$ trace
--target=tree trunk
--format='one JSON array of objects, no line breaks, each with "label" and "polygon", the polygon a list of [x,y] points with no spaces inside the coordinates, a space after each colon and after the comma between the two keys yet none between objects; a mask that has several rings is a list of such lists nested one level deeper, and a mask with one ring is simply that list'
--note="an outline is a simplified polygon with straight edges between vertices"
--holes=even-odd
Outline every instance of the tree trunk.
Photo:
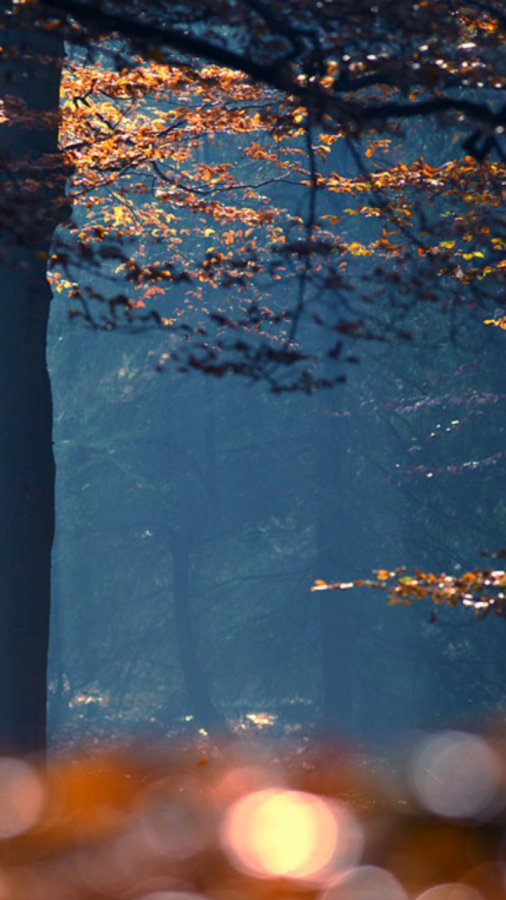
[{"label": "tree trunk", "polygon": [[64,206],[64,178],[57,170],[59,85],[64,42],[53,33],[34,28],[38,4],[19,7],[9,4],[2,34],[3,53],[0,68],[1,95],[6,104],[7,122],[0,127],[1,194],[0,225],[0,505],[0,751],[24,753],[43,749],[45,742],[46,718],[46,677],[50,599],[50,563],[54,526],[54,462],[52,448],[52,400],[46,361],[46,334],[51,295],[46,276],[47,260],[57,217],[56,209]]}]

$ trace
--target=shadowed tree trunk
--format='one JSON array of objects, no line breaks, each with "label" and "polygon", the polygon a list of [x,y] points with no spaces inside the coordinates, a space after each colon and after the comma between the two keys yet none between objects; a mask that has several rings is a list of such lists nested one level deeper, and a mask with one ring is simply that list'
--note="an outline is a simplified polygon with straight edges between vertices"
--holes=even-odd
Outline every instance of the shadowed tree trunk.
[{"label": "shadowed tree trunk", "polygon": [[64,207],[64,179],[57,167],[59,87],[64,44],[57,35],[34,28],[38,5],[18,6],[8,3],[3,5],[2,53],[0,65],[0,93],[4,101],[7,121],[0,125],[1,194],[0,219],[0,553],[0,748],[22,753],[43,749],[45,742],[46,708],[46,675],[50,598],[50,559],[54,525],[54,464],[52,448],[52,399],[46,361],[46,334],[51,295],[46,276],[47,258],[58,217],[55,209]]}]

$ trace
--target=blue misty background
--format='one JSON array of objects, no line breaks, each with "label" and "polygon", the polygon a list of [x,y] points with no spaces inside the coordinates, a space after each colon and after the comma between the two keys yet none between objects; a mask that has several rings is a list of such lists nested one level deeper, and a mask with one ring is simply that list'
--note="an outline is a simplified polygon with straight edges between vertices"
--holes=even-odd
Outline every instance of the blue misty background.
[{"label": "blue misty background", "polygon": [[383,594],[366,591],[309,593],[312,580],[367,577],[371,569],[404,565],[452,572],[483,563],[478,551],[500,548],[506,515],[502,486],[504,459],[486,462],[504,446],[504,396],[499,392],[501,343],[490,329],[473,329],[454,344],[362,348],[360,364],[349,367],[347,383],[330,391],[273,396],[263,384],[155,369],[168,337],[158,330],[135,335],[95,333],[69,325],[63,304],[54,303],[51,338],[51,368],[55,400],[55,443],[58,471],[58,526],[54,559],[54,609],[50,667],[50,726],[53,743],[146,734],[158,737],[200,729],[260,729],[265,734],[305,734],[315,725],[366,741],[391,741],[412,727],[474,722],[478,716],[503,715],[505,672],[502,621],[441,609],[432,623],[429,606],[389,607]]},{"label": "blue misty background", "polygon": [[[50,361],[55,407],[55,448],[57,463],[57,535],[53,559],[54,599],[50,661],[50,730],[54,744],[132,734],[162,737],[187,730],[256,729],[265,734],[307,734],[313,727],[366,741],[392,742],[412,728],[474,722],[483,717],[503,717],[506,676],[502,619],[478,620],[471,611],[432,610],[428,604],[389,607],[384,594],[365,590],[310,593],[312,581],[368,578],[372,569],[402,566],[452,574],[485,564],[480,552],[501,549],[506,527],[504,432],[506,404],[503,381],[504,335],[483,324],[481,311],[444,306],[446,286],[423,261],[395,260],[391,281],[375,274],[375,258],[356,258],[347,269],[351,292],[307,299],[330,323],[353,303],[352,316],[373,320],[381,341],[346,340],[343,355],[353,353],[359,361],[345,366],[328,359],[319,375],[346,374],[346,383],[329,390],[272,394],[266,382],[179,372],[169,355],[185,349],[170,330],[90,331],[79,320],[69,323],[64,295],[55,297],[50,336]],[[455,141],[423,123],[409,131],[394,160],[408,163],[422,152],[435,165],[455,155]],[[377,237],[377,220],[345,212],[355,202],[347,196],[317,197],[317,214],[341,215],[339,230],[347,240],[368,241]],[[199,152],[206,162],[228,161],[243,166],[240,137],[204,134]],[[311,305],[297,328],[301,348],[317,351],[334,345],[336,333],[314,325]],[[269,187],[271,201],[304,217],[307,212],[307,188],[275,182]],[[125,289],[120,278],[105,270],[81,275],[99,295]],[[269,305],[280,310],[293,303],[297,288],[293,280],[269,285]],[[357,173],[353,156],[339,140],[326,163],[348,177]],[[438,198],[423,214],[454,216]],[[210,291],[209,304],[226,305],[226,292]],[[440,301],[420,303],[424,286]],[[398,339],[401,327],[410,332],[412,340]]]}]

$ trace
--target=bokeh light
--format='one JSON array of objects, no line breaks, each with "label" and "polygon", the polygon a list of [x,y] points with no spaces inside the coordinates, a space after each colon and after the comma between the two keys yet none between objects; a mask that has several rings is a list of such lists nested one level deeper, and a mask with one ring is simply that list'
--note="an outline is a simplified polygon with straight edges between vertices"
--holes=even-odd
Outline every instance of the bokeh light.
[{"label": "bokeh light", "polygon": [[227,811],[221,831],[222,845],[236,868],[261,878],[284,877],[316,883],[323,883],[341,870],[355,864],[361,853],[363,841],[362,830],[350,812],[342,805],[305,792],[271,788],[252,793],[236,801]]},{"label": "bokeh light", "polygon": [[145,814],[139,817],[139,824],[143,838],[154,852],[173,859],[184,859],[190,857],[199,851],[205,844],[205,834],[204,821],[197,816],[190,806],[181,801],[173,800],[146,809]]},{"label": "bokeh light", "polygon": [[23,833],[35,825],[41,813],[45,797],[45,791],[41,780],[32,766],[23,761],[8,757],[0,758],[0,839],[7,839]]},{"label": "bokeh light", "polygon": [[434,886],[419,895],[415,900],[483,900],[482,895],[469,886],[457,883],[447,883]]},{"label": "bokeh light", "polygon": [[[476,740],[468,733],[453,731],[423,737],[407,770],[424,808],[410,801],[405,782],[382,781],[375,790],[354,788],[360,783],[347,755],[341,768],[338,754],[298,753],[286,758],[277,749],[271,767],[263,752],[257,765],[248,748],[244,755],[235,743],[229,755],[207,754],[208,764],[201,766],[202,748],[162,756],[134,757],[130,763],[111,754],[51,765],[42,771],[22,761],[0,758],[0,821],[4,838],[14,836],[14,841],[5,845],[0,870],[0,900],[94,900],[101,898],[132,900],[261,900],[296,897],[318,900],[496,900],[506,897],[506,781],[501,762],[506,744],[495,737]],[[437,803],[437,813],[426,803],[434,803],[423,779],[436,782],[444,804]],[[468,784],[484,777],[487,790],[469,794]],[[357,767],[361,773],[364,759],[357,754]],[[467,800],[455,804],[460,790]],[[384,765],[375,770],[383,777]]]},{"label": "bokeh light", "polygon": [[321,900],[408,900],[407,895],[402,886],[392,873],[387,870],[374,866],[361,866],[346,873],[337,881],[326,889],[321,896]]},{"label": "bokeh light", "polygon": [[135,897],[135,900],[207,900],[206,895],[198,894],[193,892],[163,890],[159,891],[152,891],[148,893],[144,893]]},{"label": "bokeh light", "polygon": [[247,794],[276,785],[279,787],[281,775],[274,766],[264,766],[251,764],[240,766],[235,765],[226,770],[216,783],[213,790],[213,795],[219,804],[227,805],[239,798]]},{"label": "bokeh light", "polygon": [[453,818],[479,818],[491,809],[498,792],[500,781],[500,767],[495,753],[482,738],[465,732],[455,731],[446,731],[430,736],[421,742],[414,755],[410,775],[411,784],[417,797],[423,806],[438,815]]},{"label": "bokeh light", "polygon": [[[503,859],[498,858],[496,859],[490,859],[480,865],[474,867],[466,872],[462,879],[466,887],[473,889],[484,900],[503,900],[506,896],[506,864]],[[500,848],[497,856],[501,855]],[[496,853],[498,849],[494,848]]]}]

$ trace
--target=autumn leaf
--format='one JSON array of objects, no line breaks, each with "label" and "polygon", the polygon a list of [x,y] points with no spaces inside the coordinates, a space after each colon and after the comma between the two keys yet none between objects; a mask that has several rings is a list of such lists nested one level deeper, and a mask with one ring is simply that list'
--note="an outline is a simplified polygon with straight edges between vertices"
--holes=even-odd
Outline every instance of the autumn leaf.
[{"label": "autumn leaf", "polygon": [[384,581],[392,577],[394,573],[391,572],[387,570],[375,570],[375,574],[378,580],[380,581]]}]

